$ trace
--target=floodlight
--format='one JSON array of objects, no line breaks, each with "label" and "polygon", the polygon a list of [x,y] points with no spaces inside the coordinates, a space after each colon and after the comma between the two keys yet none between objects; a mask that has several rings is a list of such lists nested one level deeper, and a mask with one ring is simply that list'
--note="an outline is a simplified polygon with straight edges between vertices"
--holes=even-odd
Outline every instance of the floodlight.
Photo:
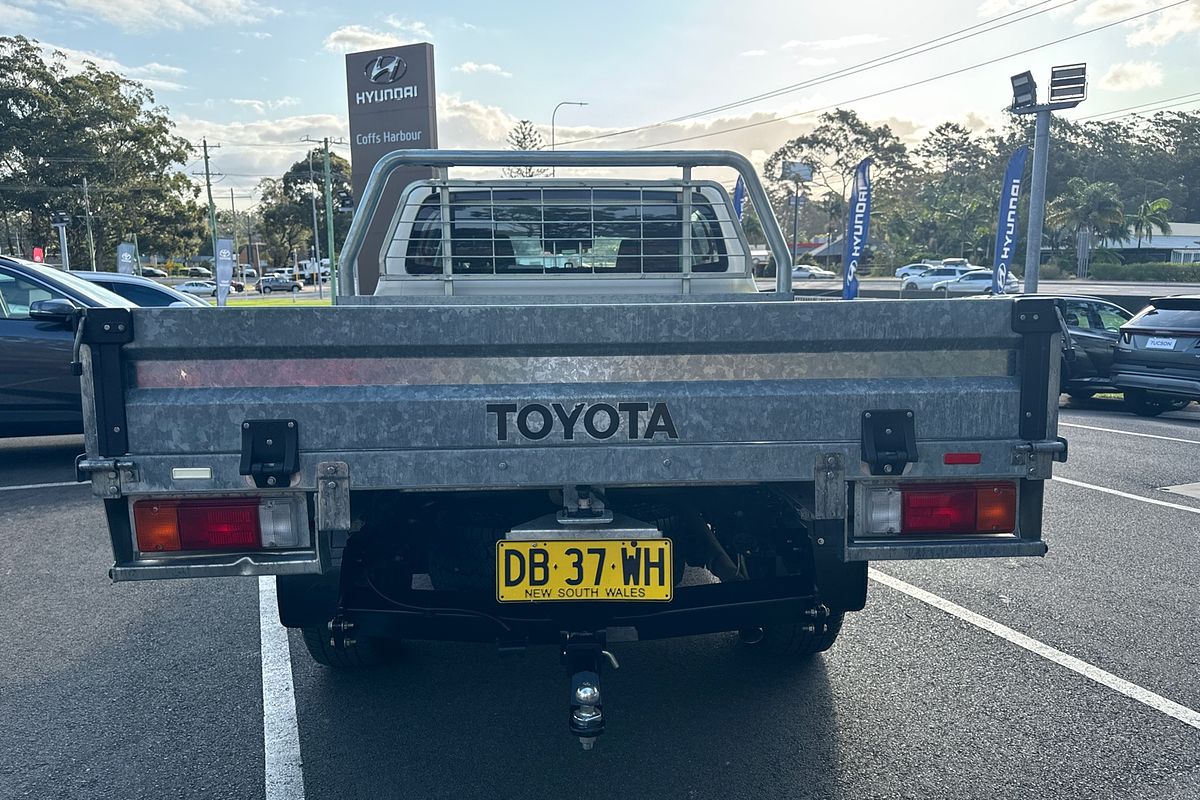
[{"label": "floodlight", "polygon": [[1026,71],[1010,78],[1013,91],[1013,100],[1012,109],[1015,110],[1035,105],[1037,101],[1037,86],[1030,71]]},{"label": "floodlight", "polygon": [[1087,86],[1086,73],[1086,64],[1079,63],[1067,65],[1052,67],[1050,83],[1050,102],[1055,104],[1064,103],[1072,103],[1077,104],[1085,99]]}]

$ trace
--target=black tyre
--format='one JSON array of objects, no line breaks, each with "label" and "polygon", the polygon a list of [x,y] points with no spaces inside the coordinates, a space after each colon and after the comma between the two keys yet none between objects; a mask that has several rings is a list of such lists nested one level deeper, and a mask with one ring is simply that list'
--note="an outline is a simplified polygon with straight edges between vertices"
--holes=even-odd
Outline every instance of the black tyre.
[{"label": "black tyre", "polygon": [[[816,654],[830,649],[836,641],[844,622],[845,612],[835,612],[823,620],[767,627],[762,630],[761,637],[750,639],[743,633],[743,642],[756,651],[772,657],[796,659],[800,660],[810,658]],[[807,630],[811,626],[816,630]]]},{"label": "black tyre", "polygon": [[1129,390],[1124,393],[1124,404],[1126,409],[1139,416],[1146,417],[1155,417],[1171,409],[1170,401],[1155,398],[1142,390]]},{"label": "black tyre", "polygon": [[947,289],[943,288],[939,288],[934,290],[937,295],[942,298],[947,298],[949,293]]},{"label": "black tyre", "polygon": [[273,291],[271,287],[267,286],[264,286],[262,290],[263,294],[268,294],[272,292]]},{"label": "black tyre", "polygon": [[1070,390],[1066,392],[1071,399],[1077,401],[1086,401],[1091,399],[1096,393],[1094,390]]},{"label": "black tyre", "polygon": [[918,286],[914,283],[909,283],[904,286],[904,291],[914,291],[918,289]]},{"label": "black tyre", "polygon": [[358,636],[354,638],[352,644],[344,644],[340,647],[334,646],[332,634],[323,626],[302,628],[303,639],[307,650],[314,661],[326,667],[344,670],[376,667],[394,661],[399,651],[399,641]]},{"label": "black tyre", "polygon": [[294,293],[299,292],[302,288],[298,286],[294,286],[291,288],[291,292]]}]

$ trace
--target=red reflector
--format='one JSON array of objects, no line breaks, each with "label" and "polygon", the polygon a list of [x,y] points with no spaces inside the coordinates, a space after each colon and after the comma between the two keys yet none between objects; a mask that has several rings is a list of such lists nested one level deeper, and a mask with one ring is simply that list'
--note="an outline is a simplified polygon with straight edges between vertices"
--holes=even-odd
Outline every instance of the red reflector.
[{"label": "red reflector", "polygon": [[961,453],[946,453],[943,459],[943,463],[947,465],[975,465],[981,463],[981,453],[975,452],[963,452]]},{"label": "red reflector", "polygon": [[177,510],[181,550],[258,549],[261,545],[258,506],[258,500],[236,500],[217,499],[181,502]]}]

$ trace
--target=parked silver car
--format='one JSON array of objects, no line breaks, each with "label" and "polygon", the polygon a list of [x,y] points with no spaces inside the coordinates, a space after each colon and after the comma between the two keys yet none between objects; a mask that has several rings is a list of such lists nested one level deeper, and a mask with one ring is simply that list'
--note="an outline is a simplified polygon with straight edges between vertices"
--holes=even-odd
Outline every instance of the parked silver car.
[{"label": "parked silver car", "polygon": [[[938,282],[931,287],[934,292],[943,295],[972,295],[985,294],[991,291],[993,278],[993,271],[985,269],[978,269],[959,276],[955,278]],[[1008,294],[1012,294],[1022,292],[1022,285],[1013,274],[1009,272],[1004,290]]]},{"label": "parked silver car", "polygon": [[191,295],[208,297],[216,295],[217,284],[211,281],[194,280],[178,284],[175,288],[179,291]]}]

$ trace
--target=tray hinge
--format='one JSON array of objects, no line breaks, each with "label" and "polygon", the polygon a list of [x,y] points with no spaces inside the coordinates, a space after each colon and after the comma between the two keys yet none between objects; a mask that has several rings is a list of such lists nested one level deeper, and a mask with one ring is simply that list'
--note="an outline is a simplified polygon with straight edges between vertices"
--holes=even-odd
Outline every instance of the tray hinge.
[{"label": "tray hinge", "polygon": [[273,419],[243,420],[240,474],[251,476],[259,489],[289,486],[292,477],[299,469],[298,426],[296,420]]},{"label": "tray hinge", "polygon": [[862,460],[868,464],[872,475],[901,475],[909,463],[915,463],[918,459],[915,432],[915,416],[912,410],[876,410],[866,410],[862,414]]}]

